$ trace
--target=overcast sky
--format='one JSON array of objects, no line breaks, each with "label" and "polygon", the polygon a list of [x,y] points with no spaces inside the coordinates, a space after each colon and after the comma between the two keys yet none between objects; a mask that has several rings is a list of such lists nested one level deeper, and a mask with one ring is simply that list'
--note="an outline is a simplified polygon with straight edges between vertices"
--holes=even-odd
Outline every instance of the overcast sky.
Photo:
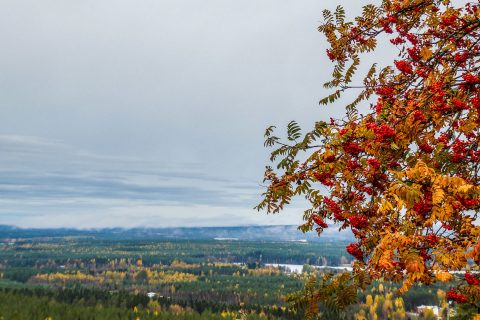
[{"label": "overcast sky", "polygon": [[327,119],[337,111],[318,106],[318,100],[326,94],[321,85],[329,78],[330,66],[324,54],[326,48],[322,35],[315,30],[322,19],[321,11],[342,3],[351,14],[358,14],[363,1],[275,0],[130,0],[14,0],[0,0],[0,194],[0,223],[28,227],[79,227],[196,226],[300,223],[302,214],[301,204],[279,215],[271,216],[252,210],[260,199],[263,172],[269,153],[263,147],[263,133],[266,126],[273,124],[283,127],[293,118],[309,129],[316,119]]}]

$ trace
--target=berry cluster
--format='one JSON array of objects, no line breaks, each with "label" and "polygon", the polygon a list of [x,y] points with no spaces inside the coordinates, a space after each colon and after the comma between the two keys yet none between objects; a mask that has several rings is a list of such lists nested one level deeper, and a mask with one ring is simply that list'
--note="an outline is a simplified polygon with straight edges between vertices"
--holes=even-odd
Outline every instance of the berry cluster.
[{"label": "berry cluster", "polygon": [[325,222],[322,217],[318,216],[320,215],[314,214],[316,215],[313,215],[312,219],[319,227],[324,228],[328,228],[328,224],[326,223]]},{"label": "berry cluster", "polygon": [[465,279],[468,284],[471,285],[477,286],[480,285],[480,280],[475,277],[475,276],[468,272],[466,272],[465,275]]},{"label": "berry cluster", "polygon": [[367,158],[367,161],[370,166],[371,167],[375,170],[376,170],[380,167],[380,163],[377,159],[373,158],[369,158],[368,160]]},{"label": "berry cluster", "polygon": [[329,198],[324,198],[323,201],[326,205],[327,207],[335,216],[336,217],[342,213],[342,210],[338,204],[333,200]]},{"label": "berry cluster", "polygon": [[429,154],[433,152],[433,148],[431,146],[426,143],[421,143],[420,145],[419,143],[419,148],[422,152],[427,153]]},{"label": "berry cluster", "polygon": [[422,217],[426,217],[430,212],[431,211],[433,206],[432,203],[432,193],[428,191],[424,193],[424,197],[423,200],[414,204],[413,209],[418,215]]},{"label": "berry cluster", "polygon": [[456,292],[456,290],[452,289],[447,292],[447,297],[448,299],[456,301],[458,303],[464,303],[468,301],[468,297],[467,297],[464,295]]},{"label": "berry cluster", "polygon": [[432,234],[428,234],[425,238],[426,240],[429,244],[429,245],[433,246],[437,244],[439,239],[438,240],[438,236],[436,234],[430,233]]},{"label": "berry cluster", "polygon": [[332,173],[330,172],[313,172],[312,175],[321,183],[326,186],[333,186],[334,184],[332,180]]},{"label": "berry cluster", "polygon": [[[402,60],[398,61],[395,61],[394,63],[398,70],[406,74],[411,74],[413,73],[411,64],[409,62]],[[411,56],[413,55],[411,54],[410,54]],[[418,59],[413,59],[416,60]]]},{"label": "berry cluster", "polygon": [[350,244],[346,246],[346,248],[347,252],[353,256],[358,260],[363,260],[364,256],[363,252],[360,247],[359,244],[355,243],[350,243]]},{"label": "berry cluster", "polygon": [[368,224],[369,224],[367,219],[365,216],[355,215],[354,216],[350,216],[348,219],[352,227],[359,229],[362,229],[368,226]]},{"label": "berry cluster", "polygon": [[363,150],[361,146],[357,143],[348,141],[341,144],[345,152],[353,156],[359,156],[357,155],[363,151]]}]

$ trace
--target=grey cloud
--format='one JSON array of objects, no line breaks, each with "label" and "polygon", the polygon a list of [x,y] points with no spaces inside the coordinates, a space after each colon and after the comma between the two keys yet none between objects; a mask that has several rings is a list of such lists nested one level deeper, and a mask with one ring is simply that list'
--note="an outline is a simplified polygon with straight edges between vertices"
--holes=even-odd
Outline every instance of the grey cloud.
[{"label": "grey cloud", "polygon": [[[256,191],[252,192],[252,185],[243,185],[243,189],[226,179],[212,177],[200,172],[196,172],[187,166],[168,171],[163,168],[156,169],[151,165],[144,169],[146,161],[132,159],[110,158],[76,149],[63,143],[44,140],[33,137],[11,136],[0,136],[0,150],[4,156],[0,161],[0,198],[36,202],[40,200],[47,202],[64,199],[89,199],[92,209],[96,207],[99,199],[116,200],[127,200],[138,203],[181,205],[186,207],[196,205],[252,207],[255,200],[252,196]],[[20,157],[29,170],[7,169],[17,167]],[[112,160],[117,166],[111,165]],[[62,164],[57,163],[58,158]]]},{"label": "grey cloud", "polygon": [[[0,196],[19,199],[32,198],[68,198],[83,197],[117,199],[131,199],[139,201],[144,200],[156,201],[160,203],[163,201],[174,202],[186,204],[205,204],[216,205],[229,203],[232,204],[238,203],[235,198],[240,196],[237,190],[228,190],[228,186],[223,190],[210,190],[204,187],[182,186],[143,185],[129,182],[102,178],[88,177],[77,177],[65,175],[49,175],[39,176],[27,175],[20,173],[10,173],[0,172],[2,177],[0,187]],[[190,181],[190,185],[199,185],[199,182]],[[118,172],[119,177],[126,173]]]},{"label": "grey cloud", "polygon": [[[358,14],[365,1],[269,0],[206,0],[122,0],[44,1],[2,1],[0,13],[0,112],[0,222],[26,225],[39,224],[126,224],[145,213],[144,224],[153,216],[183,220],[200,215],[208,221],[228,222],[228,208],[235,212],[237,220],[265,223],[272,221],[296,222],[301,214],[273,217],[254,213],[251,209],[261,197],[260,184],[269,153],[263,147],[263,129],[272,123],[282,127],[294,118],[307,129],[313,125],[312,119],[324,119],[344,112],[340,106],[328,109],[318,107],[318,100],[327,93],[321,84],[328,80],[329,60],[324,56],[325,42],[316,30],[324,8],[343,4],[350,15]],[[31,218],[18,218],[23,214]]]}]

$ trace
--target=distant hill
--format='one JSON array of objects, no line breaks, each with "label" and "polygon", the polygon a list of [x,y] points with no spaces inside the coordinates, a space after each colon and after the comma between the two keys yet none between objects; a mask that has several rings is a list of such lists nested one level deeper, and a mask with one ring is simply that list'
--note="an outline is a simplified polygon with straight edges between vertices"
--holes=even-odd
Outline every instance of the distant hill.
[{"label": "distant hill", "polygon": [[170,228],[134,228],[130,229],[120,228],[94,229],[86,230],[57,228],[59,229],[29,229],[3,225],[0,225],[0,239],[17,238],[30,238],[63,237],[71,236],[78,237],[91,237],[99,239],[124,240],[132,239],[159,240],[189,240],[200,239],[204,240],[208,239],[225,240],[238,240],[301,241],[329,241],[348,240],[353,239],[351,233],[345,232],[338,232],[338,228],[332,226],[324,230],[321,238],[317,237],[316,232],[310,232],[305,234],[298,230],[297,226],[291,225],[261,226],[210,227]]}]

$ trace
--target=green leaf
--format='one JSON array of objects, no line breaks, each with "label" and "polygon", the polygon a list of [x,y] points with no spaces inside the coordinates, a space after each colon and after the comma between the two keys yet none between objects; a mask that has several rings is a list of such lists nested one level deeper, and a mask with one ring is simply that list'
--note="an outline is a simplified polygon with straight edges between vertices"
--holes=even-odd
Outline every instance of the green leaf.
[{"label": "green leaf", "polygon": [[344,24],[345,16],[345,12],[344,8],[340,5],[339,4],[336,8],[335,13],[335,18],[337,26]]},{"label": "green leaf", "polygon": [[287,126],[287,138],[291,141],[293,141],[299,139],[301,136],[301,129],[299,125],[294,121],[291,121]]}]

